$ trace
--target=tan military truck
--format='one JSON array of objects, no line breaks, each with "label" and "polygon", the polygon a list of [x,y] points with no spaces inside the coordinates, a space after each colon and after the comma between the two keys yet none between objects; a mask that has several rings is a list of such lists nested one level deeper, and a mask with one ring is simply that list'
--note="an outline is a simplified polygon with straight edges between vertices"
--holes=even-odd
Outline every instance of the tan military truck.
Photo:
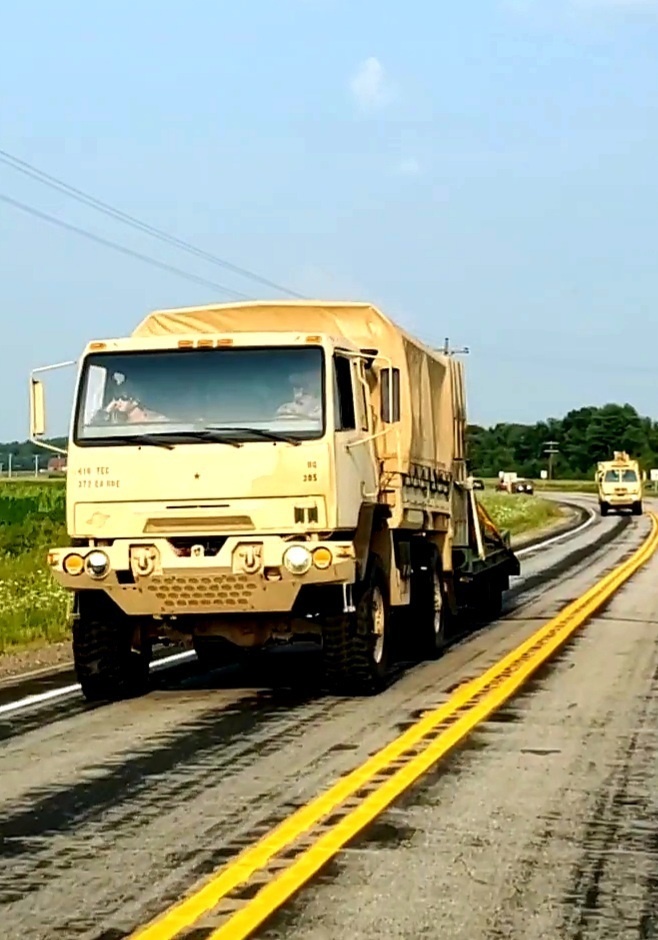
[{"label": "tan military truck", "polygon": [[642,476],[638,462],[630,458],[626,452],[620,451],[615,451],[612,461],[603,461],[598,463],[595,478],[598,489],[598,496],[601,515],[605,517],[611,509],[629,508],[635,516],[642,514],[642,503],[643,493]]},{"label": "tan military truck", "polygon": [[[311,637],[321,643],[329,686],[362,694],[381,690],[391,667],[393,631],[421,657],[438,656],[451,632],[500,612],[503,592],[520,566],[508,543],[478,503],[465,469],[465,399],[462,362],[423,346],[370,304],[304,301],[239,303],[152,312],[125,338],[90,342],[81,356],[68,446],[67,521],[71,544],[50,550],[49,565],[56,580],[73,593],[73,649],[78,678],[88,700],[116,698],[145,690],[153,641],[168,639],[194,645],[200,660],[212,663],[219,642],[250,648]],[[32,439],[44,442],[44,387],[34,370],[30,382]]]}]

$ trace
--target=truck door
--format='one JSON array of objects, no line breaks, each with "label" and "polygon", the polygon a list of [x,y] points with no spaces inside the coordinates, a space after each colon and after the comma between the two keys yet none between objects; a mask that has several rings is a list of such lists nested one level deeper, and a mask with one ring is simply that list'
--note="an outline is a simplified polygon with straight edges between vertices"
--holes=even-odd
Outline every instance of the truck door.
[{"label": "truck door", "polygon": [[372,440],[366,441],[371,432],[371,418],[366,390],[362,381],[362,362],[337,353],[334,357],[335,466],[336,470],[338,527],[352,527],[356,524],[362,503],[377,503],[377,492],[378,476]]}]

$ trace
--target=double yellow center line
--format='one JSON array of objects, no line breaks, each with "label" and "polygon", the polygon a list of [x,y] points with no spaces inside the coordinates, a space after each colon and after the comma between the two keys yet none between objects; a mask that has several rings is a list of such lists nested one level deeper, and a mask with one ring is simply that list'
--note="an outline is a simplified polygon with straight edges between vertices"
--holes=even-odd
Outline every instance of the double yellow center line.
[{"label": "double yellow center line", "polygon": [[484,720],[501,706],[652,556],[658,546],[658,517],[650,512],[651,532],[638,550],[503,659],[480,676],[458,688],[445,704],[426,713],[416,724],[314,800],[304,806],[211,877],[202,887],[133,934],[129,940],[182,940],[188,930],[194,926],[194,937],[206,940],[244,940],[318,872],[340,850]]}]

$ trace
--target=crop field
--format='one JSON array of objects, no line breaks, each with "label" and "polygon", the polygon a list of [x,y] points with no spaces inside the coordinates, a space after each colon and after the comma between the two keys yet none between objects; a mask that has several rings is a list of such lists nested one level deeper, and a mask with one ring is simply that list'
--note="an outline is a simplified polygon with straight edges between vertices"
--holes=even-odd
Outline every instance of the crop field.
[{"label": "crop field", "polygon": [[[68,595],[55,584],[47,569],[46,558],[48,548],[68,543],[65,525],[65,491],[63,480],[0,482],[0,654],[9,650],[27,646],[41,646],[67,639]],[[497,524],[517,535],[548,524],[559,515],[559,508],[549,501],[532,497],[485,492],[479,496]]]}]

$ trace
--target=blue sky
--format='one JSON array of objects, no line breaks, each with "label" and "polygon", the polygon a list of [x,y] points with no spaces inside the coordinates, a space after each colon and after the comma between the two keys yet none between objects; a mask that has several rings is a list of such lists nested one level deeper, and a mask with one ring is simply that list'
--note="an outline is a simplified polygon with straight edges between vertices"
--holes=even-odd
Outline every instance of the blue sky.
[{"label": "blue sky", "polygon": [[[0,148],[168,232],[307,295],[372,300],[425,340],[471,346],[467,367],[470,421],[531,421],[589,403],[629,401],[658,419],[654,353],[658,342],[656,238],[658,225],[658,3],[653,0],[489,0],[459,4],[385,0],[263,0],[244,2],[70,2],[26,2],[6,7],[0,39]],[[0,202],[0,316],[6,329],[1,362],[0,439],[26,437],[26,378],[30,367],[76,357],[88,338],[126,334],[151,308],[224,300],[225,295],[66,233]],[[252,297],[275,294],[131,230],[0,164],[0,193]],[[67,386],[59,381],[51,392],[51,431],[65,428]]]}]

